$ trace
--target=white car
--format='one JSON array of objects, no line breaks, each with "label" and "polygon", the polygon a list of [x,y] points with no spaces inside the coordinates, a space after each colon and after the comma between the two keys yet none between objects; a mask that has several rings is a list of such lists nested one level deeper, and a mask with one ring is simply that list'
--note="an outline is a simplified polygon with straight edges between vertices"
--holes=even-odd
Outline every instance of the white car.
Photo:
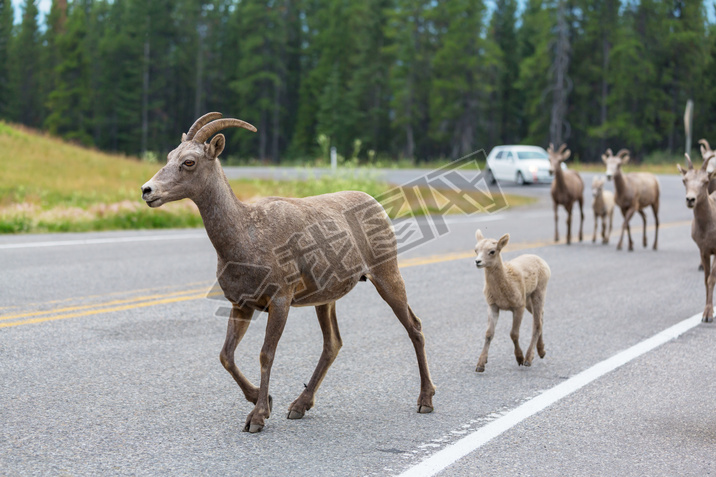
[{"label": "white car", "polygon": [[[487,183],[493,183],[497,181],[513,181],[520,185],[531,183],[550,183],[554,178],[549,172],[550,164],[547,153],[543,148],[536,146],[512,145],[494,147],[487,158]],[[562,169],[567,168],[562,162]]]}]

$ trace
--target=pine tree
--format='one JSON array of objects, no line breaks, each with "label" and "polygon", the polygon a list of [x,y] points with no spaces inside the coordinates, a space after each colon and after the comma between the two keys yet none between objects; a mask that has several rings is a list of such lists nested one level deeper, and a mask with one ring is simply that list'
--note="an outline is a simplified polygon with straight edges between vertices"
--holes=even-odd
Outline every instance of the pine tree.
[{"label": "pine tree", "polygon": [[23,6],[22,21],[17,35],[12,39],[10,55],[10,79],[11,101],[8,115],[10,119],[32,127],[39,127],[42,120],[42,99],[39,93],[40,89],[39,67],[40,47],[38,25],[37,20],[38,12],[36,0],[25,0]]},{"label": "pine tree", "polygon": [[11,94],[11,89],[9,71],[11,65],[9,61],[13,27],[13,10],[11,0],[0,0],[0,117],[5,117],[8,113]]}]

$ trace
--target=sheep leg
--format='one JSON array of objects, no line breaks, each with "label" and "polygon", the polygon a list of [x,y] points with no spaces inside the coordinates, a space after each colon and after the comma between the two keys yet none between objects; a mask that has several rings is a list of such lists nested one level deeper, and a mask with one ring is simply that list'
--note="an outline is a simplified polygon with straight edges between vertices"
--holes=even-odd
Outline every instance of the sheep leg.
[{"label": "sheep leg", "polygon": [[716,266],[711,266],[711,254],[707,251],[701,251],[701,260],[704,270],[706,294],[706,303],[702,318],[702,322],[708,323],[713,321],[713,293],[714,285],[716,282]]},{"label": "sheep leg", "polygon": [[337,322],[334,302],[328,304],[316,306],[316,311],[323,336],[323,350],[316,368],[309,382],[304,390],[296,400],[290,405],[287,417],[290,419],[299,419],[303,417],[306,411],[310,410],[313,406],[315,402],[315,394],[322,382],[329,368],[337,356],[342,344]]},{"label": "sheep leg", "polygon": [[617,246],[617,250],[621,250],[625,230],[627,233],[629,244],[629,251],[633,251],[633,242],[631,236],[630,228],[629,226],[629,222],[635,211],[636,210],[631,208],[626,210],[626,213],[622,210],[624,217],[620,238],[619,242]]},{"label": "sheep leg", "polygon": [[270,417],[269,385],[271,368],[274,360],[276,348],[285,326],[287,319],[290,306],[290,298],[280,298],[273,300],[269,307],[268,319],[266,329],[266,333],[263,346],[260,353],[261,378],[257,403],[254,408],[247,417],[243,430],[252,433],[256,433],[262,430],[266,419]]},{"label": "sheep leg", "polygon": [[653,246],[653,250],[657,250],[658,238],[659,220],[658,215],[659,205],[658,201],[653,204],[652,205],[652,209],[654,214],[655,222],[655,238]]},{"label": "sheep leg", "polygon": [[608,244],[610,235],[611,235],[613,227],[613,217],[614,211],[613,208],[609,214],[609,223],[608,230],[603,242],[604,244]]},{"label": "sheep leg", "polygon": [[220,353],[220,360],[225,369],[228,371],[237,383],[244,394],[247,400],[255,404],[258,399],[259,389],[248,380],[241,372],[236,365],[234,359],[235,350],[249,327],[253,313],[252,309],[243,308],[233,305],[227,328],[227,333],[224,345]]},{"label": "sheep leg", "polygon": [[594,230],[592,242],[594,243],[596,242],[598,227],[598,216],[595,212],[594,219]]},{"label": "sheep leg", "polygon": [[522,320],[525,308],[523,306],[522,308],[513,309],[513,323],[511,331],[510,336],[514,344],[515,350],[515,357],[517,362],[520,366],[524,364],[524,356],[522,351],[519,345],[519,330]]},{"label": "sheep leg", "polygon": [[421,391],[417,402],[418,408],[418,413],[428,413],[433,412],[432,397],[435,393],[435,387],[430,376],[425,349],[425,340],[420,319],[416,316],[408,304],[404,283],[397,264],[397,260],[392,260],[372,269],[369,278],[383,299],[391,308],[401,323],[405,328],[413,344],[417,358],[421,382]]},{"label": "sheep leg", "polygon": [[566,222],[567,226],[567,231],[566,242],[568,246],[571,242],[571,229],[572,215],[573,203],[569,203],[569,204],[564,206],[567,211],[567,218]]},{"label": "sheep leg", "polygon": [[646,248],[647,246],[647,232],[646,234],[647,226],[646,217],[645,213],[641,210],[638,210],[638,212],[641,216],[643,221],[643,247]]},{"label": "sheep leg", "polygon": [[531,341],[527,350],[526,357],[524,361],[524,366],[530,366],[534,358],[535,347],[537,347],[540,358],[543,358],[545,354],[544,347],[542,340],[543,308],[544,304],[543,295],[539,295],[539,291],[535,291],[530,298],[531,302],[531,312],[533,316],[533,328]]},{"label": "sheep leg", "polygon": [[558,222],[558,204],[557,202],[553,202],[553,206],[555,222],[555,237],[554,241],[557,242],[559,241]]},{"label": "sheep leg", "polygon": [[476,372],[484,372],[486,364],[488,360],[488,352],[490,344],[494,336],[495,329],[499,316],[500,309],[495,305],[493,304],[488,306],[488,327],[486,332],[484,345],[476,367]]},{"label": "sheep leg", "polygon": [[584,220],[583,205],[583,200],[581,197],[578,201],[579,208],[580,214],[580,219],[579,238],[579,242],[583,242],[583,224]]}]

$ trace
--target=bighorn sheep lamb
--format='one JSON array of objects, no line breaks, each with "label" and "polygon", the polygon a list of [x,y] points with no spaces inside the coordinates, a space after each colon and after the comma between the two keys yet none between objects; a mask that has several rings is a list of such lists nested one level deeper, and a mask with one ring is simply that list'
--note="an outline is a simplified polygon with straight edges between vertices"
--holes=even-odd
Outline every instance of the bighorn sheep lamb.
[{"label": "bighorn sheep lamb", "polygon": [[[244,431],[260,432],[271,412],[269,380],[275,353],[291,306],[315,306],[323,337],[323,350],[314,373],[303,391],[288,409],[288,419],[300,419],[314,404],[315,394],[342,345],[336,317],[336,300],[347,294],[359,281],[370,280],[406,329],[416,352],[421,382],[417,406],[419,414],[433,411],[432,398],[435,391],[429,372],[421,323],[408,304],[404,283],[397,263],[397,243],[389,218],[380,204],[364,192],[348,191],[300,199],[272,197],[262,199],[253,204],[241,203],[233,192],[218,159],[225,146],[225,137],[217,132],[228,127],[240,127],[256,132],[252,125],[237,119],[221,119],[221,113],[208,113],[197,120],[183,137],[178,147],[169,153],[167,164],[148,182],[142,186],[142,198],[153,208],[171,201],[188,198],[198,206],[208,235],[217,252],[218,261],[217,278],[225,296],[232,304],[225,343],[220,354],[221,363],[238,384],[247,400],[256,405],[245,420]],[[234,361],[235,350],[245,333],[256,310],[268,312],[265,338],[260,354],[260,386],[255,386],[241,373]]]},{"label": "bighorn sheep lamb", "polygon": [[615,187],[615,202],[620,208],[624,217],[620,238],[616,249],[621,251],[625,229],[627,233],[629,242],[629,251],[633,251],[633,243],[630,231],[629,222],[636,211],[641,215],[643,222],[643,246],[647,248],[646,221],[646,215],[642,210],[651,205],[654,214],[655,222],[655,235],[653,250],[657,250],[659,220],[658,216],[660,192],[659,182],[654,174],[643,172],[634,172],[626,174],[622,172],[621,167],[629,161],[629,152],[626,148],[621,150],[614,156],[612,150],[607,148],[606,154],[602,154],[602,159],[606,166],[606,175],[608,180],[614,179]]},{"label": "bighorn sheep lamb", "polygon": [[[611,191],[604,190],[605,179],[597,177],[593,178],[592,185],[593,201],[592,206],[594,214],[594,230],[592,242],[596,242],[598,227],[598,219],[601,218],[602,224],[602,244],[608,244],[610,235],[612,230],[614,204],[615,206],[614,195]],[[608,229],[607,226],[607,217],[608,219]]]},{"label": "bighorn sheep lamb", "polygon": [[[500,310],[508,310],[513,312],[513,323],[510,335],[515,346],[515,355],[518,365],[530,366],[534,358],[535,345],[540,358],[544,358],[545,352],[542,333],[544,307],[547,284],[552,272],[547,263],[541,258],[535,255],[525,254],[503,264],[501,251],[509,241],[509,234],[505,234],[498,240],[485,238],[479,228],[476,232],[475,261],[477,268],[485,270],[485,285],[483,290],[488,306],[488,325],[483,348],[476,367],[476,372],[484,372],[488,357],[488,350],[493,337]],[[519,345],[519,331],[525,308],[533,315],[533,325],[532,338],[525,358]]]},{"label": "bighorn sheep lamb", "polygon": [[713,292],[716,281],[716,266],[711,267],[711,256],[716,254],[716,200],[708,193],[709,183],[714,177],[714,173],[708,174],[708,164],[714,156],[709,156],[703,163],[700,169],[695,169],[688,154],[685,154],[688,169],[684,169],[677,163],[677,168],[682,174],[686,192],[686,207],[693,209],[693,217],[691,236],[699,248],[704,274],[706,293],[706,303],[702,318],[702,322],[713,322]]},{"label": "bighorn sheep lamb", "polygon": [[584,218],[583,207],[583,195],[584,185],[581,176],[575,171],[561,169],[561,163],[565,161],[570,157],[571,151],[567,149],[566,143],[560,146],[559,150],[555,151],[553,144],[550,144],[548,150],[550,165],[550,174],[554,174],[554,179],[551,186],[551,193],[553,204],[555,223],[555,242],[559,241],[558,222],[558,206],[561,205],[567,210],[567,234],[566,243],[570,245],[571,241],[572,210],[574,202],[578,202],[579,206],[580,216],[579,241],[581,242],[583,238],[583,222]]},{"label": "bighorn sheep lamb", "polygon": [[[707,168],[707,172],[710,176],[716,169],[716,161],[710,161],[716,154],[710,147],[709,142],[705,139],[701,139],[697,142],[700,144],[700,150],[702,157],[703,161],[708,164]],[[716,179],[711,179],[709,183],[708,192],[710,194],[716,191]]]}]

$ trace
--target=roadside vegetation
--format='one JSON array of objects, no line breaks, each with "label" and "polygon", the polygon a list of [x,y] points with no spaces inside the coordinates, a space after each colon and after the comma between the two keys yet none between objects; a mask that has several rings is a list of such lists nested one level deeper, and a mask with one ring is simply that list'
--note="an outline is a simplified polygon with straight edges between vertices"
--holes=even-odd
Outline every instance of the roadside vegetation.
[{"label": "roadside vegetation", "polygon": [[[77,146],[31,130],[0,122],[0,233],[67,232],[130,229],[196,227],[203,225],[194,203],[187,200],[167,204],[158,209],[150,209],[141,201],[139,188],[162,166],[154,161],[144,161],[124,156],[107,154],[96,150]],[[239,198],[248,201],[267,196],[302,197],[343,190],[361,190],[377,197],[394,187],[379,180],[367,169],[348,173],[305,180],[278,181],[246,179],[231,181],[232,187]],[[416,199],[409,204],[410,209],[400,212],[418,214],[431,213]],[[508,196],[504,198],[511,207],[531,203],[532,199],[519,196]],[[474,197],[477,202],[484,201],[482,197]]]}]

